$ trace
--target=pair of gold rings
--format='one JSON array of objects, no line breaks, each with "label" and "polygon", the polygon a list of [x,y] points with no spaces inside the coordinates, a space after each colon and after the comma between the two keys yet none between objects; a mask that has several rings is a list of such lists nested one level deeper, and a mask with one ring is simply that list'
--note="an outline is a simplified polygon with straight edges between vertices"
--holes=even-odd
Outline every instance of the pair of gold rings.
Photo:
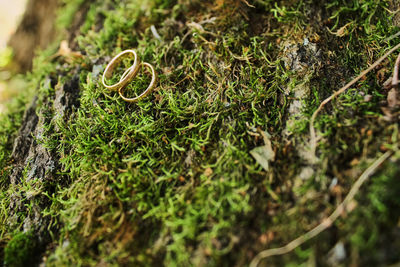
[{"label": "pair of gold rings", "polygon": [[[112,59],[107,66],[103,74],[102,79],[102,84],[110,90],[118,92],[122,99],[128,102],[136,102],[140,100],[149,95],[156,85],[157,81],[157,74],[153,66],[146,62],[141,62],[140,59],[135,51],[131,49],[121,52]],[[138,96],[133,98],[128,98],[123,95],[125,89],[128,84],[135,78],[139,71],[140,65],[142,65],[150,69],[152,76],[151,82],[145,91]],[[106,84],[106,78],[109,79],[112,77],[114,71],[117,66],[125,56],[134,56],[134,61],[132,66],[125,70],[120,79],[117,83],[110,85]]]}]

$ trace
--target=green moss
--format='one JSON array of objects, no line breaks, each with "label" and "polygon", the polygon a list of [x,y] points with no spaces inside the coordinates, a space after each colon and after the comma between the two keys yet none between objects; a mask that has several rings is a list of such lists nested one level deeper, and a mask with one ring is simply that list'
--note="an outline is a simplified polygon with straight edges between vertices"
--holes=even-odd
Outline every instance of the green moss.
[{"label": "green moss", "polygon": [[38,248],[36,239],[37,237],[31,232],[22,232],[13,236],[13,237],[7,244],[4,250],[4,266],[26,266],[35,264],[39,256],[38,252]]},{"label": "green moss", "polygon": [[75,15],[79,10],[84,2],[84,0],[63,0],[59,2],[63,5],[63,9],[62,7],[57,14],[57,18],[56,23],[57,27],[61,30],[65,30],[69,28],[71,25],[74,19]]},{"label": "green moss", "polygon": [[[378,264],[382,253],[386,253],[388,257],[391,261],[395,262],[397,257],[397,252],[391,251],[388,247],[400,245],[395,235],[396,235],[396,227],[400,213],[400,202],[398,198],[400,191],[400,187],[398,181],[400,170],[397,164],[393,163],[389,163],[384,166],[385,171],[376,176],[371,182],[364,196],[359,197],[359,202],[364,206],[369,208],[361,209],[357,209],[351,216],[345,226],[351,244],[353,248],[358,250],[360,254],[369,254],[361,260],[366,264]],[[385,240],[389,240],[392,244],[388,245]]]},{"label": "green moss", "polygon": [[[377,156],[380,146],[395,147],[398,141],[393,123],[381,120],[381,102],[385,100],[381,81],[372,73],[361,82],[339,97],[319,115],[316,125],[321,137],[318,152],[321,161],[311,166],[305,156],[308,139],[308,120],[321,101],[386,51],[390,45],[381,41],[396,31],[388,19],[387,1],[257,1],[254,8],[238,1],[137,1],[128,2],[108,1],[94,1],[78,36],[76,49],[84,55],[84,60],[48,59],[55,49],[42,52],[36,63],[31,79],[39,84],[40,107],[46,119],[41,142],[60,157],[62,168],[58,170],[58,179],[43,186],[38,194],[46,198],[46,208],[41,212],[51,223],[54,250],[46,253],[48,266],[73,265],[93,266],[101,263],[112,265],[157,265],[180,266],[195,265],[226,266],[247,264],[256,252],[267,246],[278,246],[288,242],[319,221],[342,198],[329,188],[333,181],[337,181],[343,194],[348,191],[354,179],[367,166],[354,164]],[[134,47],[143,60],[153,64],[159,74],[158,87],[152,95],[136,104],[129,104],[101,86],[101,74],[109,59],[120,51]],[[377,181],[359,193],[368,195],[360,204],[366,207],[366,214],[355,213],[350,221],[340,221],[336,226],[346,243],[366,253],[377,245],[380,227],[393,227],[393,222],[386,217],[371,226],[375,235],[366,241],[367,227],[357,227],[357,219],[371,218],[380,212],[387,214],[396,206],[391,204],[397,188],[386,198],[381,197],[390,184],[385,177],[395,177],[389,172],[377,175]],[[57,117],[51,103],[57,90],[75,75],[79,75],[79,106],[68,119]],[[294,253],[274,260],[277,266],[285,264],[296,266],[314,258],[322,261],[330,248],[327,244],[338,241],[328,233],[322,237],[333,241],[314,249],[320,240],[314,240]],[[248,153],[255,147],[265,145],[259,131],[268,131],[276,157],[267,172]],[[23,195],[35,186],[26,183],[12,189],[4,181],[5,195],[0,218],[6,218],[8,199],[17,191]],[[290,46],[305,50],[310,41],[316,46],[315,54],[290,54]],[[65,5],[65,26],[81,1]],[[127,91],[132,94],[140,92],[148,79],[129,84]],[[303,69],[294,69],[284,64],[290,55],[305,65]],[[2,149],[7,154],[13,139],[4,137],[18,128],[16,124],[0,135],[9,144]],[[348,24],[348,33],[341,38],[331,33]],[[292,114],[289,107],[298,100],[301,114]],[[313,172],[309,177],[298,178],[306,166]],[[163,38],[158,40],[150,30],[152,24]],[[328,19],[321,21],[311,15],[314,10]],[[295,91],[306,87],[305,94],[299,100]],[[8,154],[0,160],[1,168],[6,168]],[[267,234],[275,237],[268,244],[262,241]],[[28,213],[31,205],[30,200],[22,199]],[[11,229],[2,229],[6,236],[10,236]],[[365,101],[365,95],[371,95],[373,100]],[[286,122],[292,118],[295,122],[289,126]],[[110,82],[119,80],[117,74]]]}]

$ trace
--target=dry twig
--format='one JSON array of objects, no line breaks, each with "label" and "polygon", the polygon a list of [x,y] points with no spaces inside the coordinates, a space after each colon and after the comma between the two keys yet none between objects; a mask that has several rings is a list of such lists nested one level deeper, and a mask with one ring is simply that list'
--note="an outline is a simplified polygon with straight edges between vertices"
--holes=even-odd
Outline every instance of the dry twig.
[{"label": "dry twig", "polygon": [[250,4],[250,2],[249,4],[247,0],[240,0],[245,3],[248,7],[255,8],[255,6]]},{"label": "dry twig", "polygon": [[[329,217],[325,219],[318,225],[303,235],[295,239],[283,247],[264,250],[257,255],[250,263],[250,267],[257,267],[257,266],[261,260],[272,256],[285,254],[293,250],[331,226],[336,219],[345,211],[348,204],[352,201],[362,185],[375,171],[382,163],[392,156],[393,151],[388,151],[377,159],[370,167],[366,169],[354,184],[344,200],[334,211]],[[314,124],[316,118],[318,114],[326,104],[330,102],[334,98],[344,92],[381,63],[385,59],[396,50],[400,48],[400,44],[398,44],[376,61],[368,68],[355,78],[323,101],[313,114],[310,121],[310,135],[311,151],[315,160],[316,156],[317,139]],[[393,77],[391,83],[392,88],[399,85],[398,73],[400,66],[400,54],[396,61],[393,72]]]},{"label": "dry twig", "polygon": [[398,72],[399,72],[400,58],[400,54],[399,54],[396,60],[393,72],[392,85],[392,87],[397,87],[399,83]]},{"label": "dry twig", "polygon": [[250,263],[250,267],[257,267],[259,263],[262,259],[276,255],[281,255],[289,252],[293,250],[307,241],[316,236],[323,231],[330,227],[337,218],[345,211],[348,204],[352,201],[362,185],[376,170],[382,163],[392,156],[393,152],[392,151],[388,151],[377,159],[371,166],[366,169],[354,184],[344,200],[334,211],[329,217],[325,219],[318,225],[311,230],[282,247],[265,250],[259,253]]},{"label": "dry twig", "polygon": [[315,120],[318,114],[327,103],[328,103],[334,98],[344,92],[358,81],[364,76],[376,67],[385,59],[396,50],[400,48],[400,43],[399,43],[371,65],[370,67],[365,70],[359,75],[340,89],[330,96],[324,100],[313,114],[310,121],[310,141],[311,153],[314,159],[315,160],[316,160],[316,156],[317,138],[314,125]]}]

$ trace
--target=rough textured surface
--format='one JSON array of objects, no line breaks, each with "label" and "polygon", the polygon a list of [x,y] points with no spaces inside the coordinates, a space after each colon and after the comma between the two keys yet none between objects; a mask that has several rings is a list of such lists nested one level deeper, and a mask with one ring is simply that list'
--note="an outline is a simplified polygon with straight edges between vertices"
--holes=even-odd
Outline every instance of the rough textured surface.
[{"label": "rough textured surface", "polygon": [[22,124],[17,137],[14,142],[12,153],[12,157],[15,161],[16,169],[11,177],[11,183],[16,184],[18,181],[18,177],[21,173],[30,148],[33,142],[33,138],[32,134],[36,128],[38,123],[39,118],[36,113],[37,102],[37,98],[35,98],[25,112]]},{"label": "rough textured surface", "polygon": [[[22,124],[17,137],[14,142],[14,147],[11,156],[13,164],[10,179],[11,184],[15,186],[23,182],[31,186],[30,191],[24,192],[24,194],[15,194],[11,197],[8,211],[9,217],[7,222],[10,226],[17,225],[20,221],[18,214],[23,213],[27,214],[23,222],[23,231],[27,233],[32,233],[33,237],[30,238],[34,247],[30,248],[40,254],[24,264],[30,264],[41,260],[39,255],[44,252],[47,245],[51,240],[49,230],[56,231],[60,227],[51,225],[51,218],[43,216],[43,210],[48,208],[49,202],[41,193],[43,191],[50,192],[54,191],[57,184],[61,184],[60,175],[55,172],[60,170],[59,155],[51,151],[44,145],[46,117],[45,113],[49,108],[50,103],[53,102],[53,109],[56,115],[53,119],[68,120],[71,112],[77,109],[79,105],[79,89],[78,76],[75,74],[72,78],[61,85],[56,92],[54,100],[48,99],[40,105],[40,109],[37,108],[38,99],[35,97],[23,116]],[[25,199],[32,202],[29,213],[24,203]],[[47,86],[51,86],[51,80],[47,78]]]},{"label": "rough textured surface", "polygon": [[[73,111],[79,108],[79,96],[80,92],[79,85],[79,77],[76,73],[70,80],[64,83],[60,86],[57,86],[55,92],[55,98],[53,103],[54,115],[53,120],[68,120],[70,116]],[[59,132],[58,126],[59,125],[55,125],[55,130]],[[79,70],[76,71],[79,72]]]},{"label": "rough textured surface", "polygon": [[36,107],[37,99],[36,98],[28,109],[24,116],[21,128],[18,136],[15,141],[12,156],[15,163],[15,167],[13,172],[11,175],[11,183],[14,184],[21,183],[23,169],[29,166],[30,168],[25,179],[28,181],[35,178],[40,180],[47,179],[52,175],[52,171],[54,171],[56,162],[57,161],[43,145],[39,143],[43,135],[43,114],[39,113],[39,117],[36,113]]}]

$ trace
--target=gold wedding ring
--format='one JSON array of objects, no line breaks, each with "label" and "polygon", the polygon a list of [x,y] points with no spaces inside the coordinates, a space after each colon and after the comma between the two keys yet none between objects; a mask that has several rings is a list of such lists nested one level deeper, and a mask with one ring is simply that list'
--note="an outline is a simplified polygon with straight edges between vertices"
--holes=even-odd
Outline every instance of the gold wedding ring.
[{"label": "gold wedding ring", "polygon": [[[149,85],[145,91],[138,96],[133,98],[128,98],[123,95],[123,91],[125,87],[121,87],[118,91],[122,99],[128,102],[136,102],[142,99],[151,93],[151,92],[154,88],[157,82],[157,74],[153,66],[150,64],[146,62],[143,62],[139,64],[148,67],[151,71],[152,75],[152,79]],[[124,73],[121,78],[122,79],[123,78],[125,73]]]},{"label": "gold wedding ring", "polygon": [[[142,99],[151,93],[155,87],[157,82],[158,77],[156,72],[153,66],[146,62],[141,62],[140,59],[134,50],[125,50],[113,58],[107,66],[103,74],[102,81],[103,85],[107,88],[114,91],[118,91],[119,95],[124,101],[131,102],[136,102]],[[151,71],[152,79],[149,85],[145,91],[138,96],[133,98],[128,98],[123,95],[124,90],[127,84],[133,80],[137,75],[141,65],[148,67]],[[119,82],[112,85],[108,85],[104,82],[106,78],[110,79],[116,66],[122,59],[126,54],[134,54],[134,62],[132,66],[125,70],[121,77]]]},{"label": "gold wedding ring", "polygon": [[[126,86],[136,75],[139,69],[140,61],[139,57],[138,57],[136,52],[133,50],[127,50],[123,51],[117,55],[110,61],[105,70],[102,77],[102,84],[107,88],[110,90],[115,91],[119,90],[122,87]],[[117,65],[122,59],[125,56],[130,54],[134,55],[134,62],[132,66],[126,70],[118,83],[111,85],[107,85],[105,81],[106,78],[111,78],[113,74],[113,72]]]}]

